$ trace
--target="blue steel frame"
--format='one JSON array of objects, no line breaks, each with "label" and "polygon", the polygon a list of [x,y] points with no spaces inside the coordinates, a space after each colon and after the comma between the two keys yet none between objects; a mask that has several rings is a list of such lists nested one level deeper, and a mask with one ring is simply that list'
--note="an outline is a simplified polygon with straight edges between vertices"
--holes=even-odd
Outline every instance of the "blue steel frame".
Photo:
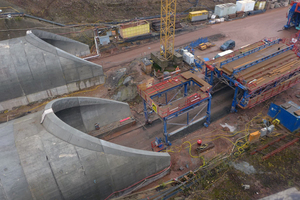
[{"label": "blue steel frame", "polygon": [[[204,124],[205,127],[208,127],[210,123],[211,105],[211,96],[208,92],[209,96],[208,97],[203,99],[200,101],[190,105],[163,118],[164,127],[164,131],[165,141],[168,146],[172,145],[170,141],[168,139],[167,124],[168,120],[169,120],[180,115],[187,113],[187,127],[189,124],[189,112],[200,105],[203,101],[208,101],[207,109],[206,114],[206,121]],[[166,103],[165,105],[169,104],[173,99],[172,97],[172,99],[168,101],[167,96],[167,92],[168,92],[177,88],[184,86],[184,96],[187,96],[187,86],[192,84],[197,86],[202,87],[201,85],[191,79],[192,80],[190,80],[179,85],[173,87],[169,89],[150,96],[151,99],[158,96],[159,97],[165,94]],[[149,120],[148,115],[154,111],[148,112],[147,108],[147,104],[145,100],[143,98],[144,108],[144,114],[147,121]]]},{"label": "blue steel frame", "polygon": [[228,59],[220,63],[220,68],[222,68],[222,66],[231,62],[237,60],[241,58],[249,55],[256,52],[261,50],[267,47],[271,46],[275,44],[278,44],[281,40],[282,39],[279,39],[275,40],[271,42],[266,41],[266,39],[265,42],[267,42],[267,43],[256,48],[248,51],[244,53],[238,55]]},{"label": "blue steel frame", "polygon": [[164,126],[164,133],[166,144],[171,145],[170,141],[168,139],[167,125],[168,120],[172,119],[175,117],[177,117],[182,114],[187,114],[187,125],[188,127],[190,122],[189,119],[189,111],[192,110],[201,105],[202,102],[208,101],[206,115],[206,121],[204,124],[205,127],[208,127],[210,123],[211,105],[211,96],[209,93],[209,97],[206,98],[196,103],[189,106],[168,116],[163,118]]},{"label": "blue steel frame", "polygon": [[[247,88],[237,81],[235,80],[234,75],[243,70],[269,59],[289,50],[293,50],[294,44],[283,49],[276,51],[276,52],[264,57],[247,64],[233,71],[232,75],[230,76],[229,76],[223,72],[214,67],[213,72],[212,70],[209,74],[208,69],[208,67],[206,67],[205,74],[205,79],[209,84],[213,86],[214,79],[212,78],[215,76],[218,78],[224,79],[228,82],[228,86],[235,87],[235,91],[233,99],[231,108],[231,112],[237,112],[236,106],[237,108],[238,102],[238,101],[237,97],[239,89],[243,90],[243,97],[240,102],[239,102],[242,107],[246,107],[248,103],[248,100],[251,96]],[[280,42],[282,40],[280,39],[279,39],[262,46],[262,48],[256,48],[240,55],[226,60],[220,63],[220,66],[224,65],[233,61],[241,58],[256,52],[262,49]],[[276,83],[271,87],[274,87],[278,84]]]},{"label": "blue steel frame", "polygon": [[252,66],[262,62],[278,55],[282,53],[293,49],[294,45],[290,45],[292,46],[289,46],[276,52],[264,57],[247,64],[242,66],[237,69],[233,71],[232,76],[238,73],[239,72],[244,70]]}]

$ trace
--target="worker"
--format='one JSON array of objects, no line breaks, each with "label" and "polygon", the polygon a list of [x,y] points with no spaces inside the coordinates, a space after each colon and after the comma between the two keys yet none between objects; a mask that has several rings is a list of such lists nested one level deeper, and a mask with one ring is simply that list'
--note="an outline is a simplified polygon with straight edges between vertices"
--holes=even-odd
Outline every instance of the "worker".
[{"label": "worker", "polygon": [[178,65],[176,68],[176,74],[179,74],[179,70],[180,70]]}]

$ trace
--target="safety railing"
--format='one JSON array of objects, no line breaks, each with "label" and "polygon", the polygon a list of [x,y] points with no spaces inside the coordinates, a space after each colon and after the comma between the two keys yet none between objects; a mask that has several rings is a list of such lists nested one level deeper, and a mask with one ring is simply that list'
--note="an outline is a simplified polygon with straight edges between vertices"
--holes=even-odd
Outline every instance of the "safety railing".
[{"label": "safety railing", "polygon": [[193,105],[209,97],[209,94],[207,93],[195,93],[187,97],[183,97],[185,98],[184,102],[180,101],[178,103],[174,102],[172,102],[172,105],[163,106],[159,107],[158,111],[158,115],[163,118],[168,116],[174,113],[178,112],[183,109]]}]

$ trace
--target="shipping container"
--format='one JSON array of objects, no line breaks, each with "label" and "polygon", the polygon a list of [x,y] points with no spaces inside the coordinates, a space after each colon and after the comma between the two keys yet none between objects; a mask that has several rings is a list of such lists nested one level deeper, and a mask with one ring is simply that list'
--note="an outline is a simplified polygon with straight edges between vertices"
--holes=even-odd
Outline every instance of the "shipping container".
[{"label": "shipping container", "polygon": [[215,6],[215,10],[214,14],[218,15],[219,17],[223,17],[228,15],[236,13],[236,5],[232,3],[229,3],[225,4],[220,4]]},{"label": "shipping container", "polygon": [[214,14],[220,17],[222,17],[228,15],[227,12],[228,14],[228,8],[223,5],[225,4],[218,4],[220,5],[216,5],[215,8]]},{"label": "shipping container", "polygon": [[251,1],[237,1],[236,3],[236,7],[237,5],[236,10],[237,12],[241,11],[245,12],[252,11],[254,10],[255,2],[256,1],[253,1],[249,0]]},{"label": "shipping container", "polygon": [[208,19],[208,11],[206,10],[200,10],[202,11],[197,11],[189,12],[189,17],[190,21],[194,22],[195,21],[205,20]]},{"label": "shipping container", "polygon": [[194,56],[194,55],[189,52],[185,49],[184,51],[183,49],[183,62],[184,60],[187,64],[191,65],[194,64],[194,59],[195,61]]},{"label": "shipping container", "polygon": [[255,5],[255,9],[258,10],[263,10],[265,7],[266,1],[257,1]]},{"label": "shipping container", "polygon": [[144,20],[143,21],[133,22],[128,23],[120,25],[120,29],[119,29],[121,37],[124,39],[130,38],[147,34],[151,33],[150,32],[150,26],[148,22]]},{"label": "shipping container", "polygon": [[236,4],[232,3],[226,3],[228,4],[224,4],[228,7],[228,15],[233,14],[237,13],[236,12]]}]

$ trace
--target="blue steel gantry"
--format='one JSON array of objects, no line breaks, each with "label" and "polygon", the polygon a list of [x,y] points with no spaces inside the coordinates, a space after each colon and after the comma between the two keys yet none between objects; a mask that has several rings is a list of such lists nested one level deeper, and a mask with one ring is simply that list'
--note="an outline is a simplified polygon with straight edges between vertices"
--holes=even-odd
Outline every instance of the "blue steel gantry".
[{"label": "blue steel gantry", "polygon": [[206,81],[213,85],[218,80],[233,88],[235,91],[232,103],[231,112],[235,112],[237,111],[236,107],[238,106],[243,109],[250,108],[270,98],[294,85],[300,81],[300,62],[298,57],[293,51],[293,45],[287,45],[282,43],[280,38],[274,41],[263,40],[241,49],[237,50],[230,54],[205,63],[206,68],[205,73]]},{"label": "blue steel gantry", "polygon": [[[148,107],[149,107],[162,119],[164,128],[164,132],[165,140],[166,144],[171,145],[171,144],[167,138],[182,129],[182,128],[168,134],[167,128],[167,124],[174,125],[180,125],[184,126],[184,128],[201,120],[206,118],[205,126],[207,127],[210,123],[211,96],[209,92],[211,86],[203,80],[192,73],[188,71],[174,77],[169,77],[169,79],[163,81],[157,84],[147,87],[147,83],[142,84],[138,86],[138,92],[142,98],[144,103],[144,114],[147,121],[148,121],[148,114],[149,116]],[[186,114],[187,119],[185,124],[171,123],[167,123],[174,118]],[[193,110],[199,106],[200,110],[191,120],[190,117],[189,112]],[[196,118],[201,112],[207,106],[206,115],[201,118],[196,120]],[[197,89],[191,94],[188,93],[188,89],[192,86],[196,86]],[[178,98],[178,94],[182,87],[184,91],[182,97]],[[168,97],[168,93],[173,91],[172,98]],[[158,98],[162,98],[163,96],[163,101],[159,101]]]}]

